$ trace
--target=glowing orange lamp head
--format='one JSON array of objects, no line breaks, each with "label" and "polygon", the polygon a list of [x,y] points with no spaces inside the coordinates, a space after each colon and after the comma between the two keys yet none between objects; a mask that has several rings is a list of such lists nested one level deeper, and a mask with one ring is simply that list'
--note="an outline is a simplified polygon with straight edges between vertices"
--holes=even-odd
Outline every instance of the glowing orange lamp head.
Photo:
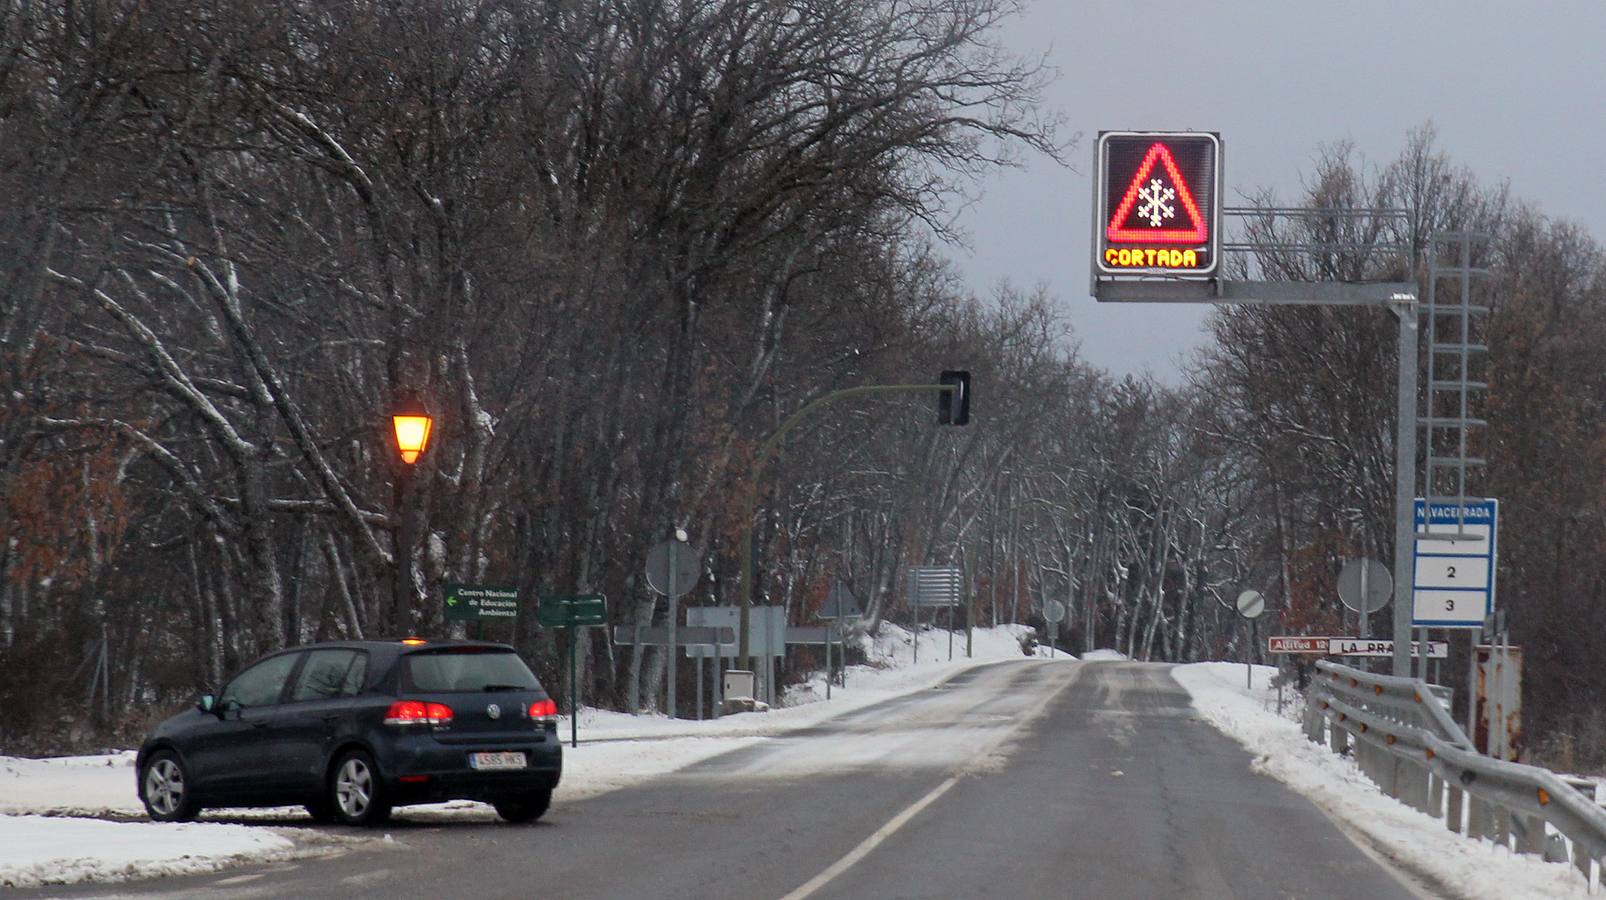
[{"label": "glowing orange lamp head", "polygon": [[413,464],[427,448],[432,425],[432,419],[422,403],[414,395],[404,395],[391,415],[397,445],[404,463]]}]

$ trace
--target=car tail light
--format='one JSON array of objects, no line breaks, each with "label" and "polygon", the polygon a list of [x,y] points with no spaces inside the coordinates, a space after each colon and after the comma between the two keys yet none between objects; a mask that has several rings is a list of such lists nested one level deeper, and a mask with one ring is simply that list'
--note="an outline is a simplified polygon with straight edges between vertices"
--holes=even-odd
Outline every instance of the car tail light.
[{"label": "car tail light", "polygon": [[395,726],[422,725],[450,725],[453,718],[453,710],[444,704],[414,700],[400,700],[392,703],[386,713],[383,724]]},{"label": "car tail light", "polygon": [[556,723],[558,712],[555,701],[549,698],[537,701],[531,704],[528,711],[530,717],[543,725]]}]

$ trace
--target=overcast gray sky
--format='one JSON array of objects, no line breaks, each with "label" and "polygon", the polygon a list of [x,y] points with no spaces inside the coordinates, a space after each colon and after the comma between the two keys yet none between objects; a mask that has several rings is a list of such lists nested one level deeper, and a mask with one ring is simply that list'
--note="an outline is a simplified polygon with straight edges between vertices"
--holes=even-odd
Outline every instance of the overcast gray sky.
[{"label": "overcast gray sky", "polygon": [[1171,304],[1098,304],[1088,296],[1092,145],[1100,129],[1205,130],[1222,133],[1227,202],[1264,185],[1291,197],[1319,145],[1347,138],[1371,161],[1385,164],[1399,152],[1409,131],[1431,120],[1438,128],[1439,146],[1489,184],[1507,178],[1516,197],[1534,202],[1547,214],[1581,221],[1599,240],[1606,232],[1606,1],[1534,2],[1341,0],[1337,2],[1028,0],[1025,16],[1008,24],[1001,42],[1018,53],[1045,53],[1061,73],[1045,99],[1066,117],[1067,133],[1081,133],[1068,170],[1041,158],[987,180],[982,197],[959,217],[975,249],[952,251],[974,290],[986,294],[1003,278],[1027,289],[1043,282],[1064,305],[1080,338],[1084,359],[1118,374],[1148,370],[1169,383],[1177,379],[1179,356],[1201,344],[1205,308]]}]

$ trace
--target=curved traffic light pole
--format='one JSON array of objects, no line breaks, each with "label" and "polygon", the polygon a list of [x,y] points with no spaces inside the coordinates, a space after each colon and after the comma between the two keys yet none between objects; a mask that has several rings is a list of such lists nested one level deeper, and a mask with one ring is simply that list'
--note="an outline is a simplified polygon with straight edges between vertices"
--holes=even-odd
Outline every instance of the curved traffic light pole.
[{"label": "curved traffic light pole", "polygon": [[810,402],[786,419],[758,450],[743,510],[744,531],[741,546],[740,608],[738,634],[738,654],[740,669],[752,671],[748,631],[753,590],[753,552],[754,518],[759,482],[771,455],[788,432],[800,421],[817,408],[842,398],[867,394],[906,393],[933,391],[952,393],[961,389],[956,384],[903,384],[861,386],[835,391]]}]

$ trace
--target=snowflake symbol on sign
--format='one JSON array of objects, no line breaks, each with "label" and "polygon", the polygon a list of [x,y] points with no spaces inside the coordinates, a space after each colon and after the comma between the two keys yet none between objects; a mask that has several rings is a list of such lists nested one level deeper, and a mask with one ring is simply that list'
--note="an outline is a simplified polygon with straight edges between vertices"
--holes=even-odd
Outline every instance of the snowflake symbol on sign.
[{"label": "snowflake symbol on sign", "polygon": [[1165,202],[1176,198],[1176,191],[1165,186],[1157,177],[1138,192],[1140,198],[1146,201],[1137,208],[1137,215],[1141,218],[1147,218],[1151,227],[1160,227],[1164,218],[1171,218],[1175,216],[1175,208]]}]

